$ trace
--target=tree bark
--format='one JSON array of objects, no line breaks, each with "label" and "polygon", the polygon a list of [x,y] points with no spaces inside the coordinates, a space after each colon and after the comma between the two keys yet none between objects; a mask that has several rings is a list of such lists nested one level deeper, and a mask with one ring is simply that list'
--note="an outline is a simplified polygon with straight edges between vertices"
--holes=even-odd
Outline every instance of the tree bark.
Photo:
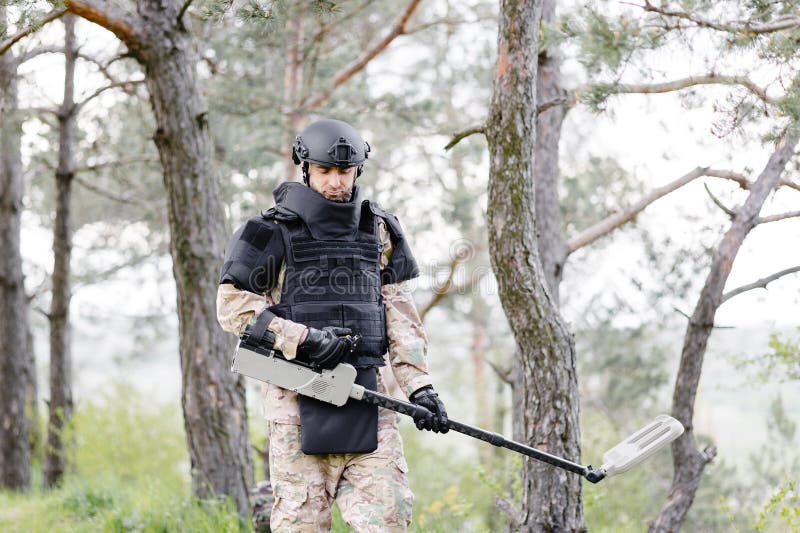
[{"label": "tree bark", "polygon": [[[24,191],[21,152],[22,120],[18,107],[17,61],[12,51],[8,51],[0,57],[0,251],[0,338],[3,342],[0,346],[0,442],[0,488],[23,490],[30,488],[30,451],[29,442],[30,422],[26,412],[26,396],[32,369],[32,355],[27,342],[27,299],[25,294],[20,245],[21,216]],[[6,8],[0,4],[0,23],[6,23]]]},{"label": "tree bark", "polygon": [[745,238],[755,225],[759,213],[768,195],[778,184],[782,173],[793,154],[800,135],[798,129],[791,128],[783,135],[769,161],[752,187],[744,204],[736,210],[730,227],[715,250],[710,270],[686,330],[673,397],[672,415],[684,425],[686,431],[672,446],[675,473],[667,499],[659,514],[650,526],[650,532],[676,532],[680,530],[696,493],[704,467],[714,458],[714,449],[698,450],[694,435],[693,420],[694,405],[707,344],[713,328],[716,311],[723,301],[723,290],[734,261]]},{"label": "tree bark", "polygon": [[[493,95],[486,130],[490,154],[490,172],[487,216],[491,262],[498,281],[500,299],[517,343],[517,360],[524,441],[530,445],[578,461],[580,457],[577,386],[574,343],[546,286],[546,279],[537,246],[532,154],[535,146],[536,104],[535,89],[539,24],[541,16],[541,2],[503,0],[500,8],[497,63]],[[515,527],[523,531],[585,531],[579,477],[534,461],[526,460],[523,470],[523,488],[521,520]]]},{"label": "tree bark", "polygon": [[73,173],[73,154],[76,107],[74,101],[75,66],[77,58],[75,42],[75,16],[67,13],[63,19],[65,30],[65,71],[63,100],[58,113],[59,129],[59,151],[56,184],[57,189],[53,238],[54,264],[52,278],[52,298],[49,316],[50,328],[50,397],[47,442],[43,470],[45,487],[53,487],[59,484],[66,468],[66,457],[63,431],[71,419],[73,405],[71,381],[71,333],[69,311],[71,298],[70,265],[72,246],[71,205],[71,192]]},{"label": "tree bark", "polygon": [[200,95],[196,77],[196,60],[192,37],[178,16],[183,2],[159,0],[138,0],[136,14],[119,9],[110,4],[93,1],[67,1],[70,10],[112,31],[126,43],[130,52],[145,68],[147,85],[157,127],[154,138],[163,167],[171,237],[171,253],[177,289],[182,379],[182,404],[191,465],[192,483],[195,495],[201,498],[229,496],[237,507],[244,522],[249,514],[248,487],[253,483],[253,464],[250,448],[243,378],[230,372],[228,366],[233,347],[232,339],[220,329],[216,319],[215,298],[226,238],[219,179],[213,164],[213,146],[207,119],[207,109]]},{"label": "tree bark", "polygon": [[26,313],[26,330],[25,335],[27,343],[26,394],[26,412],[30,421],[29,434],[29,445],[31,457],[34,457],[43,440],[43,433],[40,429],[39,424],[39,416],[38,375],[36,362],[34,338],[30,323],[27,319],[27,314],[30,308],[30,298],[26,296],[26,304],[23,311]]},{"label": "tree bark", "polygon": [[[567,248],[563,231],[558,187],[560,179],[559,160],[559,148],[562,126],[569,107],[562,105],[556,105],[538,114],[537,120],[534,159],[534,169],[538,248],[548,287],[555,302],[559,304],[559,286],[562,279],[563,268],[567,258]],[[539,52],[537,78],[537,102],[547,102],[566,98],[567,93],[561,86],[561,59],[557,46],[552,46]],[[542,0],[542,23],[551,25],[555,19],[555,0]]]}]

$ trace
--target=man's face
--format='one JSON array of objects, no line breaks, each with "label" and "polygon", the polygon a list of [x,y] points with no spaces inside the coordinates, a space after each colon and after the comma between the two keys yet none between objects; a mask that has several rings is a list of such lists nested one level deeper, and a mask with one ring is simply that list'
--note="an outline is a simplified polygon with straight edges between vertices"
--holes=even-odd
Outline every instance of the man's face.
[{"label": "man's face", "polygon": [[325,167],[311,163],[309,166],[309,187],[321,194],[328,200],[342,202],[349,201],[354,182],[356,173],[356,167],[345,168],[333,167]]}]

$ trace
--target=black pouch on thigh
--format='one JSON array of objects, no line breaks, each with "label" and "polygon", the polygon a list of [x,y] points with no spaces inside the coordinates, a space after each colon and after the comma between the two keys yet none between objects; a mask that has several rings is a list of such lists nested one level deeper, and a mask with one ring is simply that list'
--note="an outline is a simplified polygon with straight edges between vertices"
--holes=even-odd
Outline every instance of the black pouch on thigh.
[{"label": "black pouch on thigh", "polygon": [[[322,454],[367,453],[375,451],[377,446],[378,407],[350,398],[344,406],[339,407],[306,396],[298,396],[301,426],[301,448],[304,453],[310,455]],[[373,368],[357,369],[356,383],[374,391],[377,387],[377,369]]]}]

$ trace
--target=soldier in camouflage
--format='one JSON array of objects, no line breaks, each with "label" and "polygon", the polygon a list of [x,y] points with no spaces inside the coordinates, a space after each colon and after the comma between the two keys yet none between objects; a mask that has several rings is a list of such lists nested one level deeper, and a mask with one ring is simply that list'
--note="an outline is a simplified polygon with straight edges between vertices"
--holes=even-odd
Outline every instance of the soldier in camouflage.
[{"label": "soldier in camouflage", "polygon": [[[429,415],[415,419],[417,428],[447,432],[447,413],[431,384],[426,357],[428,341],[411,295],[409,280],[419,274],[395,217],[367,201],[355,206],[359,236],[375,212],[374,236],[378,242],[374,267],[380,270],[379,296],[372,300],[382,303],[376,312],[384,316],[335,321],[336,315],[302,314],[299,303],[292,309],[293,295],[282,299],[291,287],[299,249],[290,250],[299,239],[286,231],[288,226],[314,231],[313,211],[308,204],[339,208],[334,203],[358,202],[358,186],[354,184],[370,148],[348,124],[324,119],[311,125],[298,137],[293,150],[295,163],[302,164],[307,191],[296,190],[301,184],[284,184],[276,190],[277,207],[271,211],[273,219],[250,221],[237,232],[228,247],[217,298],[218,321],[225,330],[238,336],[259,317],[270,319],[267,328],[274,336],[273,347],[286,357],[314,364],[324,360],[329,367],[345,359],[373,380],[376,390],[385,393],[387,388],[374,360],[375,353],[388,363],[398,384],[411,401],[428,409]],[[329,531],[331,524],[331,505],[336,501],[346,522],[359,532],[405,531],[411,522],[412,500],[396,413],[382,409],[377,414],[377,443],[368,444],[368,451],[334,453],[306,452],[305,438],[316,430],[301,423],[310,406],[302,406],[296,393],[265,383],[262,388],[269,431],[269,458],[274,497],[269,523],[273,531]],[[337,332],[359,333],[380,318],[381,327],[371,352],[354,361],[348,360]],[[259,486],[256,492],[260,508],[266,507],[271,496],[267,487]],[[354,262],[355,268],[368,269],[369,257],[365,255]],[[292,245],[271,248],[277,234]],[[347,434],[360,424],[339,428],[335,431]],[[348,300],[340,309],[362,308]],[[329,245],[332,237],[328,234],[316,247]],[[323,266],[341,259],[322,257]],[[297,224],[295,214],[300,213],[303,224]],[[256,271],[262,278],[261,282],[254,282]],[[255,516],[254,522],[264,522],[263,516]],[[291,203],[292,194],[303,201]],[[369,230],[361,238],[369,243]],[[334,331],[324,326],[335,326],[343,329]],[[361,242],[358,249],[371,249]],[[358,276],[369,277],[366,269]]]}]

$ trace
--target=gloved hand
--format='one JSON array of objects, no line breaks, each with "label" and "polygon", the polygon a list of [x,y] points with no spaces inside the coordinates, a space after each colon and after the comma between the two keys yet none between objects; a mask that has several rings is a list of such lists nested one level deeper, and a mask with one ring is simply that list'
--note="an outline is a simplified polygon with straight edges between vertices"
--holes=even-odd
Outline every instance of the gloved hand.
[{"label": "gloved hand", "polygon": [[430,412],[425,416],[414,415],[414,420],[418,429],[423,430],[431,430],[435,432],[447,433],[449,431],[447,414],[444,406],[438,395],[434,390],[432,386],[428,385],[421,388],[412,393],[409,399],[414,404],[423,407]]},{"label": "gloved hand", "polygon": [[355,350],[356,342],[348,336],[353,334],[350,328],[326,327],[321,330],[309,327],[306,339],[297,346],[297,359],[318,368],[331,369],[337,366],[344,358]]}]

